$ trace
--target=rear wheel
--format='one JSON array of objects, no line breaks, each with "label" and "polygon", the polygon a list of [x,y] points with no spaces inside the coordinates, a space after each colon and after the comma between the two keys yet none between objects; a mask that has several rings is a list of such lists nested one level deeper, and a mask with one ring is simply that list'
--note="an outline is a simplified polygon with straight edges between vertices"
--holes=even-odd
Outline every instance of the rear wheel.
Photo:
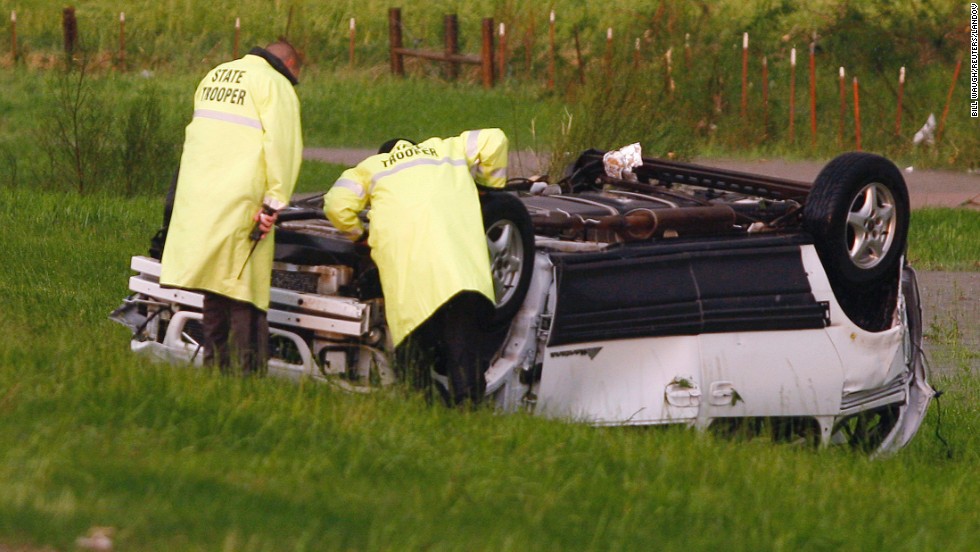
[{"label": "rear wheel", "polygon": [[814,237],[814,244],[840,305],[851,320],[866,331],[881,331],[891,327],[897,297],[902,258],[905,253],[910,211],[907,188],[900,172],[888,159],[872,154],[853,152],[837,156],[820,172],[806,200],[803,216],[804,228]]},{"label": "rear wheel", "polygon": [[522,202],[514,195],[504,192],[488,192],[482,196],[482,210],[493,279],[496,306],[492,323],[494,327],[508,324],[522,304],[529,288],[534,258],[534,238],[532,222]]},{"label": "rear wheel", "polygon": [[898,424],[901,414],[902,406],[898,404],[892,404],[861,412],[844,418],[835,424],[831,440],[832,444],[842,444],[864,453],[871,454],[879,449]]},{"label": "rear wheel", "polygon": [[898,273],[897,268],[905,249],[909,218],[909,202],[907,189],[903,177],[895,165],[883,157],[867,153],[851,152],[834,158],[819,174],[807,199],[804,209],[804,226],[815,237],[815,246],[828,269],[850,284],[866,284],[884,277],[895,278]]}]

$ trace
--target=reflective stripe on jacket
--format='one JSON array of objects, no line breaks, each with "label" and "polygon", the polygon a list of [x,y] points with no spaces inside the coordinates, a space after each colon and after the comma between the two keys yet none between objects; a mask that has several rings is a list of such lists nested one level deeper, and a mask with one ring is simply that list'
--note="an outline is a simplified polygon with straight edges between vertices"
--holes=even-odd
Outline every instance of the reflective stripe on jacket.
[{"label": "reflective stripe on jacket", "polygon": [[253,218],[266,198],[286,204],[292,193],[302,160],[302,140],[299,102],[289,77],[269,64],[278,61],[262,49],[256,49],[250,54],[212,69],[199,84],[195,93],[193,121],[187,126],[172,217],[162,260],[161,284],[183,288],[205,290],[250,303],[263,310],[268,309],[274,244],[273,233],[258,243],[252,256],[248,258],[252,244],[248,236],[254,224]]},{"label": "reflective stripe on jacket", "polygon": [[398,142],[390,153],[373,155],[343,173],[325,197],[325,214],[337,228],[355,238],[364,232],[357,214],[369,205],[371,255],[378,267],[384,295],[386,316],[394,344],[398,344],[447,300],[461,291],[477,291],[493,301],[494,297],[488,252],[476,184],[498,188],[505,186],[508,143],[505,134],[499,129],[471,130],[449,139],[432,138],[414,146],[406,141]]}]

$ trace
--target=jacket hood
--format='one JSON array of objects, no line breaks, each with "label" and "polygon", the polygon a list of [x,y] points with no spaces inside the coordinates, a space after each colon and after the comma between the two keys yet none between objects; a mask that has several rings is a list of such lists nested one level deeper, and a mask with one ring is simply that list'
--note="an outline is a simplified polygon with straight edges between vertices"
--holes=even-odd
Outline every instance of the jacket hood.
[{"label": "jacket hood", "polygon": [[251,55],[255,55],[261,57],[266,61],[278,72],[288,79],[293,86],[299,85],[299,82],[297,78],[280,59],[265,49],[260,47],[253,47],[248,53]]}]

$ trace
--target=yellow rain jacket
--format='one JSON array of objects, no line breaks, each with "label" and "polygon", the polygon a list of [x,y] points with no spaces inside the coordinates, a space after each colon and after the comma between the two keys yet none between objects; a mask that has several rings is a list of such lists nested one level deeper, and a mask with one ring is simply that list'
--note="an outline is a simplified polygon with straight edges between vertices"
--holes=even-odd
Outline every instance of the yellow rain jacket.
[{"label": "yellow rain jacket", "polygon": [[274,245],[273,233],[260,241],[246,264],[252,244],[249,235],[254,224],[253,218],[265,201],[286,204],[291,196],[302,160],[302,141],[299,102],[293,87],[297,80],[279,59],[260,48],[255,48],[247,56],[218,66],[210,71],[200,83],[195,93],[193,121],[187,126],[172,216],[162,259],[161,283],[168,286],[209,291],[252,304],[263,310],[268,310]]},{"label": "yellow rain jacket", "polygon": [[400,140],[390,153],[373,155],[343,173],[325,197],[325,214],[337,228],[357,239],[364,230],[357,214],[370,204],[368,241],[373,259],[378,267],[385,300],[386,317],[394,344],[398,344],[449,299],[461,291],[477,291],[493,301],[494,295],[488,251],[477,190],[474,183],[499,188],[505,186],[508,146],[506,135],[499,129],[470,130],[449,139],[432,138],[416,145]]}]

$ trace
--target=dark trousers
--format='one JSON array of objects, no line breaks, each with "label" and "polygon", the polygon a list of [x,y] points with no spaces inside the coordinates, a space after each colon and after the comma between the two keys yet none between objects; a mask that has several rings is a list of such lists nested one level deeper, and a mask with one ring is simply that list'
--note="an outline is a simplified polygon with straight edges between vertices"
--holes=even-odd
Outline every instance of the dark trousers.
[{"label": "dark trousers", "polygon": [[430,368],[440,375],[447,376],[449,384],[448,394],[443,397],[451,405],[478,404],[483,400],[486,387],[485,372],[488,367],[488,359],[484,358],[481,346],[485,330],[493,314],[493,304],[481,293],[466,291],[456,295],[444,304],[400,343],[395,352],[396,370],[418,390],[431,391]]},{"label": "dark trousers", "polygon": [[269,332],[266,312],[247,302],[238,301],[221,295],[205,292],[203,310],[204,354],[203,358],[205,365],[212,366],[217,365],[223,373],[263,374],[267,369]]}]

